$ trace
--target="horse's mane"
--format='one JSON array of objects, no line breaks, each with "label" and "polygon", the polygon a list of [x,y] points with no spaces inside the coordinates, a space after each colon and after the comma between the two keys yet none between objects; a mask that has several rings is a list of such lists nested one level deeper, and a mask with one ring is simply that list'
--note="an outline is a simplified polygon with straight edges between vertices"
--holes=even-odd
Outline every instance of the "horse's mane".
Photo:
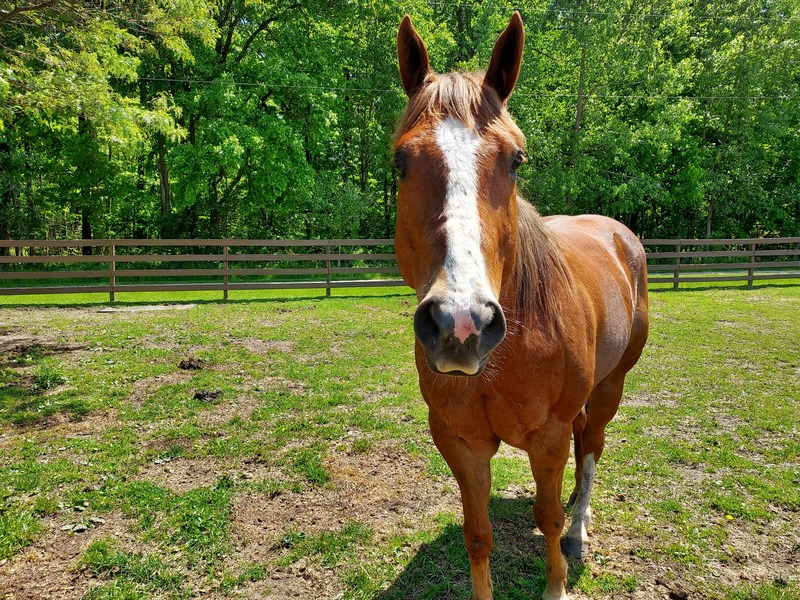
[{"label": "horse's mane", "polygon": [[[562,320],[558,298],[570,288],[570,279],[556,239],[543,222],[538,212],[529,202],[517,196],[518,240],[513,280],[516,286],[514,320],[524,322],[534,319],[550,333],[560,331]],[[505,104],[491,87],[483,84],[484,74],[460,72],[441,74],[431,72],[426,77],[422,86],[410,99],[395,131],[393,145],[397,144],[400,137],[421,121],[430,119],[435,122],[448,117],[458,118],[466,126],[479,134],[496,129],[516,137],[520,147],[525,146],[525,136],[506,109]]]},{"label": "horse's mane", "polygon": [[513,280],[516,286],[516,319],[523,321],[534,317],[540,325],[547,325],[551,333],[556,333],[562,328],[562,308],[559,301],[571,289],[571,279],[556,238],[544,223],[536,208],[520,196],[517,196],[518,236]]}]

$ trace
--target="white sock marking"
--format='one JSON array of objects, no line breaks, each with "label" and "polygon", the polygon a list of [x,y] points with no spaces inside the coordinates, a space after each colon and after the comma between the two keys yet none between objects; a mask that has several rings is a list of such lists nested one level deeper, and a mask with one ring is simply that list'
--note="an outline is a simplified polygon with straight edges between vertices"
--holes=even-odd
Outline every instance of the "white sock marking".
[{"label": "white sock marking", "polygon": [[590,506],[591,494],[596,466],[594,454],[590,453],[584,457],[583,464],[583,473],[580,487],[572,512],[572,516],[571,525],[566,536],[583,541],[588,541],[588,535],[587,530],[591,522],[591,510]]}]

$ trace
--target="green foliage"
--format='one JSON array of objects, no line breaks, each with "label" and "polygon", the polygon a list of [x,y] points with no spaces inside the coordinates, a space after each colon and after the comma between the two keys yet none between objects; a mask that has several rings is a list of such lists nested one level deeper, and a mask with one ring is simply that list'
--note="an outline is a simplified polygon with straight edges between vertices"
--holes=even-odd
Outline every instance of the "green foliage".
[{"label": "green foliage", "polygon": [[59,371],[58,367],[46,361],[39,366],[32,388],[34,390],[47,390],[58,386],[68,382],[67,378]]},{"label": "green foliage", "polygon": [[522,191],[545,212],[596,212],[619,218],[644,237],[723,237],[800,234],[800,151],[798,111],[792,109],[799,94],[798,0],[691,2],[687,0],[661,0],[635,5],[617,0],[554,3],[537,0],[466,3],[293,0],[233,0],[224,3],[199,0],[146,0],[142,2],[58,3],[33,10],[0,14],[0,238],[151,237],[389,237],[393,235],[397,180],[389,165],[391,132],[405,102],[396,71],[395,34],[402,13],[409,13],[427,43],[435,70],[485,68],[496,37],[515,8],[521,11],[528,31],[523,69],[510,108],[528,139],[530,163],[520,171]]}]

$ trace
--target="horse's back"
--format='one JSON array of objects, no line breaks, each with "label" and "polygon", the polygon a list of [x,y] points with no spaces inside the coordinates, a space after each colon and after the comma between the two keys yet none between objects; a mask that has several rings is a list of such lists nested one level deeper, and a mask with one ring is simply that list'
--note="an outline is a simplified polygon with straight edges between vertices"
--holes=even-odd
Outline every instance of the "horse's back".
[{"label": "horse's back", "polygon": [[645,252],[637,236],[621,223],[613,219],[597,215],[561,216],[544,217],[544,222],[556,236],[573,279],[573,284],[582,290],[582,294],[592,305],[596,317],[597,341],[595,383],[617,368],[628,371],[637,360],[647,338],[648,324],[647,295],[647,265]]}]

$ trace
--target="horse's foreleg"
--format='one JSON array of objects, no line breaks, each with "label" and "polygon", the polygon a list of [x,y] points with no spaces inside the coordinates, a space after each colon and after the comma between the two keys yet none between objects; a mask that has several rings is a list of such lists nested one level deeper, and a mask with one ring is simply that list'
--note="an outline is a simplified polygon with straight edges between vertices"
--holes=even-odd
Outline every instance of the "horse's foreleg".
[{"label": "horse's foreleg", "polygon": [[536,498],[533,509],[535,521],[545,539],[547,551],[546,573],[547,585],[542,600],[567,600],[566,588],[567,564],[561,550],[561,536],[565,519],[561,501],[563,471],[569,454],[570,424],[558,423],[548,423],[542,428],[539,439],[533,440],[533,445],[528,451],[536,486]]},{"label": "horse's foreleg", "polygon": [[[570,499],[573,505],[570,527],[565,537],[564,549],[573,558],[584,558],[588,553],[588,532],[591,522],[591,510],[590,503],[596,465],[603,451],[605,438],[605,428],[617,412],[623,389],[625,373],[613,372],[595,387],[588,400],[586,422],[580,441],[580,460],[576,454],[576,463],[580,463],[580,470],[575,469],[577,482],[575,491]],[[576,442],[576,453],[579,446]]]},{"label": "horse's foreleg", "polygon": [[489,556],[492,545],[492,528],[488,514],[488,506],[491,482],[489,461],[496,452],[500,441],[488,441],[482,444],[469,444],[454,434],[432,414],[430,418],[432,436],[437,447],[451,469],[458,483],[461,493],[464,517],[464,539],[470,562],[473,600],[492,600],[492,587],[489,563]]}]

